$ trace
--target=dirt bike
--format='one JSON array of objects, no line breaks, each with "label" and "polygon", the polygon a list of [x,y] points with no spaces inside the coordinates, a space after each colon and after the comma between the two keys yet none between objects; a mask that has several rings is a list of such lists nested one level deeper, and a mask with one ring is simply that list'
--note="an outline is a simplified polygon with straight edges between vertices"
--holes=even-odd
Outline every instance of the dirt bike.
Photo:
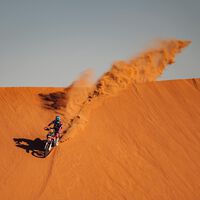
[{"label": "dirt bike", "polygon": [[45,143],[44,150],[44,157],[45,157],[51,152],[52,148],[56,146],[57,144],[58,146],[59,139],[60,138],[55,136],[55,132],[53,128],[49,128],[45,128],[45,130],[50,131],[52,129],[53,131],[53,133],[48,133],[47,135],[47,139]]}]

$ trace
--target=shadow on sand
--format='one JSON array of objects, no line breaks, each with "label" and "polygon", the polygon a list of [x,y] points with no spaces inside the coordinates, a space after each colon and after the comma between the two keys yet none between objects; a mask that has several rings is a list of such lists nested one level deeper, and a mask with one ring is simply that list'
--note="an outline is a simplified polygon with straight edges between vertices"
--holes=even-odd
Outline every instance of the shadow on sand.
[{"label": "shadow on sand", "polygon": [[38,94],[41,100],[42,100],[43,108],[48,109],[46,110],[51,110],[58,114],[63,115],[60,111],[65,108],[66,108],[66,103],[67,99],[65,90],[62,92],[56,92],[45,94],[42,93]]},{"label": "shadow on sand", "polygon": [[44,156],[44,150],[45,140],[40,140],[42,139],[37,138],[33,140],[24,138],[13,138],[14,141],[17,147],[24,149],[27,153],[31,153],[34,156],[39,158],[43,158]]}]

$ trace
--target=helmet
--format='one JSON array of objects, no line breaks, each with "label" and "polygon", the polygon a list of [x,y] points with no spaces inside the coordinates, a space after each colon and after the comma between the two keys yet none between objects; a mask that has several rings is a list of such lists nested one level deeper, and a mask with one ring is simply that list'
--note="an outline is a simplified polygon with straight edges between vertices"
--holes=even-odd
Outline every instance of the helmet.
[{"label": "helmet", "polygon": [[55,120],[58,124],[60,121],[60,116],[56,116]]}]

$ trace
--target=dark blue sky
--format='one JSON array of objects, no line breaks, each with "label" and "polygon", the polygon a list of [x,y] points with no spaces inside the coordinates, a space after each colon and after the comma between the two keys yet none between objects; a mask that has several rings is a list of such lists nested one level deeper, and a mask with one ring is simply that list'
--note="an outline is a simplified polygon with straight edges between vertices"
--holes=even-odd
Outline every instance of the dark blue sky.
[{"label": "dark blue sky", "polygon": [[116,60],[127,59],[135,55],[145,49],[152,40],[159,38],[170,38],[187,39],[192,40],[192,44],[178,56],[174,65],[168,68],[160,79],[168,79],[200,77],[199,59],[200,55],[200,41],[199,37],[200,33],[200,0],[146,0],[103,0],[99,1],[91,0],[75,0],[69,1],[53,0],[0,0],[0,86],[64,86],[68,85],[79,76],[81,72],[89,68],[93,69],[97,78],[109,69],[110,65]]}]

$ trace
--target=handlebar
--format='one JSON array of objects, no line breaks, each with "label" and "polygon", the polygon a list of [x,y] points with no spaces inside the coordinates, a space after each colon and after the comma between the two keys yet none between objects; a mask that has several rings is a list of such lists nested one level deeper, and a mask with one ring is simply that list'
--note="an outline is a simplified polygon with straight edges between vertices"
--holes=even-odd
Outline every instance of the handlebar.
[{"label": "handlebar", "polygon": [[49,127],[46,127],[43,129],[49,131],[50,130],[55,128]]}]

